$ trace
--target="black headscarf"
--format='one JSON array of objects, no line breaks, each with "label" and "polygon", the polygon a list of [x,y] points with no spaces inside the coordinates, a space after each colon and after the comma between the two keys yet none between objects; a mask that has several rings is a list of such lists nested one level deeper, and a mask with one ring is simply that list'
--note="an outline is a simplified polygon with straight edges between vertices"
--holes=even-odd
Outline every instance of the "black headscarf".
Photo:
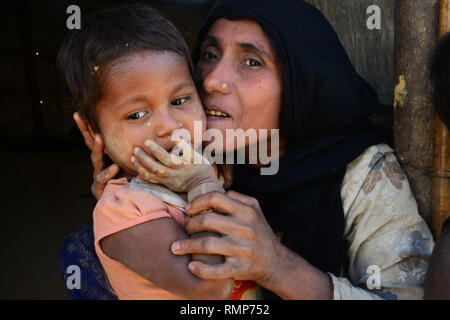
[{"label": "black headscarf", "polygon": [[283,231],[282,243],[323,271],[339,275],[345,254],[345,247],[343,238],[345,222],[340,190],[347,164],[354,160],[368,147],[386,141],[365,119],[380,108],[376,94],[370,85],[357,74],[335,32],[321,13],[311,5],[299,0],[223,0],[212,11],[200,33],[193,55],[194,64],[199,60],[201,43],[212,25],[219,18],[235,19],[249,18],[258,22],[271,40],[283,69],[284,78],[283,103],[280,118],[280,128],[288,143],[288,153],[279,160],[279,170],[276,175],[262,176],[259,169],[244,165],[235,165],[235,180],[231,188],[246,195],[257,198],[268,221],[274,232]]}]

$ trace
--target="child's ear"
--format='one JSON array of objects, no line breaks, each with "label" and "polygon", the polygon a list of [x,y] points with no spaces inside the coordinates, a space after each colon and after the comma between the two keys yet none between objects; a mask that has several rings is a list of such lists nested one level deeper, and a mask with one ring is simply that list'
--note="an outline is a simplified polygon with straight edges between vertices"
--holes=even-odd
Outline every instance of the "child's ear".
[{"label": "child's ear", "polygon": [[91,151],[92,149],[94,144],[95,134],[93,129],[92,128],[84,118],[77,112],[75,112],[73,116],[74,119],[80,131],[81,132],[86,144],[89,148]]},{"label": "child's ear", "polygon": [[96,132],[89,123],[87,126],[87,130],[88,129],[90,135],[95,143],[98,144],[97,148],[102,148],[104,154],[107,155],[108,155],[103,139],[103,138],[100,133]]}]

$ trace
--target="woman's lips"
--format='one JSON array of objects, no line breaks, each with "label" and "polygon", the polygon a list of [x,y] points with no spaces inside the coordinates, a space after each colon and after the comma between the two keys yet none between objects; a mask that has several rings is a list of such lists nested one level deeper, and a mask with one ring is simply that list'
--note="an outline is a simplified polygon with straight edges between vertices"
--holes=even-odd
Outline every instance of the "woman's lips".
[{"label": "woman's lips", "polygon": [[205,109],[205,113],[208,121],[213,121],[220,120],[231,119],[231,117],[226,113],[220,110],[218,110],[218,108],[214,106],[206,106]]}]

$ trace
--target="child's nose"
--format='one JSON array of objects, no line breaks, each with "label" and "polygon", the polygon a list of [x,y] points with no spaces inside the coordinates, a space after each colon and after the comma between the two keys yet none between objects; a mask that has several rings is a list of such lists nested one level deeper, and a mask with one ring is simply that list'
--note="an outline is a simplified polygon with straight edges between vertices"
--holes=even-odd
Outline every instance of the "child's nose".
[{"label": "child's nose", "polygon": [[181,121],[177,119],[168,111],[164,111],[159,113],[159,115],[156,120],[155,127],[155,132],[156,136],[161,137],[165,137],[169,136],[170,137],[175,130],[182,127],[182,125]]}]

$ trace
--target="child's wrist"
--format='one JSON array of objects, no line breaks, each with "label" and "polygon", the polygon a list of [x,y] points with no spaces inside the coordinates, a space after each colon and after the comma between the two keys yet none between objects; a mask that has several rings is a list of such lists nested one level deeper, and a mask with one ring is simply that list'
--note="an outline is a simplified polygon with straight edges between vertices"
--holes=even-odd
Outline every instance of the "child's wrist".
[{"label": "child's wrist", "polygon": [[196,197],[212,192],[218,192],[225,193],[225,191],[222,185],[218,179],[213,179],[215,180],[206,181],[192,188],[188,191],[188,202],[190,202],[196,198]]}]

